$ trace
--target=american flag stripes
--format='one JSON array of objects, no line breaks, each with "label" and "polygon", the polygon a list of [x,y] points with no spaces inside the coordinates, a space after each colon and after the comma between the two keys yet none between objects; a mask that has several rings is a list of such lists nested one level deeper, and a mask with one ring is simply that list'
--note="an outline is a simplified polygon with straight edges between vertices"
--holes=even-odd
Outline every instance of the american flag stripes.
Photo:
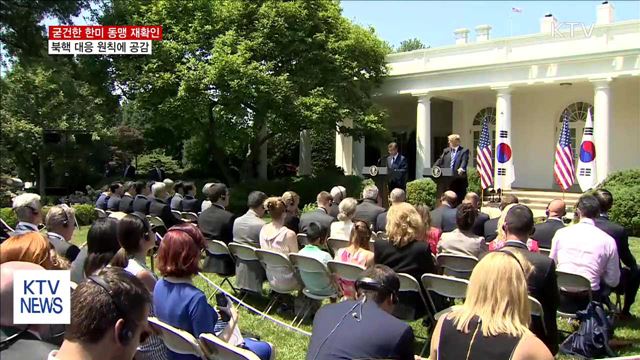
[{"label": "american flag stripes", "polygon": [[491,186],[493,182],[493,170],[491,145],[489,137],[488,119],[485,117],[482,123],[482,127],[478,145],[476,150],[477,170],[480,176],[482,189],[485,189]]},{"label": "american flag stripes", "polygon": [[561,133],[556,149],[555,155],[554,176],[559,186],[564,190],[566,190],[574,184],[575,180],[575,174],[573,158],[573,153],[571,149],[571,142],[568,116],[565,116],[563,121]]}]

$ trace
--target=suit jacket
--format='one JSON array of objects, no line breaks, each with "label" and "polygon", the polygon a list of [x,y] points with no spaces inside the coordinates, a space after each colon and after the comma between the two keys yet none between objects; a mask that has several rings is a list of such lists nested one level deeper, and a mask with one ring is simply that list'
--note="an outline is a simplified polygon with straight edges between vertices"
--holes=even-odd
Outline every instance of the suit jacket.
[{"label": "suit jacket", "polygon": [[609,220],[607,216],[602,216],[602,215],[594,220],[595,226],[604,231],[615,240],[617,246],[619,258],[623,264],[632,269],[636,268],[637,266],[636,260],[630,250],[628,239],[628,235],[624,227]]},{"label": "suit jacket", "polygon": [[327,214],[324,209],[319,208],[314,211],[305,213],[301,215],[299,224],[300,232],[306,234],[309,226],[311,222],[315,222],[319,224],[323,230],[327,235],[330,234],[331,223],[335,221],[333,217]]},{"label": "suit jacket", "polygon": [[110,211],[119,211],[119,206],[121,199],[121,197],[116,195],[112,195],[109,199],[107,203],[107,209]]},{"label": "suit jacket", "polygon": [[379,214],[377,217],[375,225],[375,231],[380,231],[385,232],[386,230],[387,216],[388,212],[386,211],[384,212]]},{"label": "suit jacket", "polygon": [[177,224],[183,223],[183,221],[177,218],[173,215],[169,206],[166,202],[160,199],[155,198],[150,202],[149,209],[149,215],[158,217],[163,220],[167,230],[171,227]]},{"label": "suit jacket", "polygon": [[103,210],[107,210],[107,203],[108,205],[109,196],[104,193],[101,193],[98,199],[96,200],[95,207]]},{"label": "suit jacket", "polygon": [[381,264],[386,265],[393,269],[396,273],[407,273],[419,280],[424,273],[436,273],[436,269],[427,243],[422,241],[414,241],[400,248],[395,247],[391,242],[385,239],[375,240],[374,247],[374,258],[375,264]]},{"label": "suit jacket", "polygon": [[458,229],[453,230],[455,231],[442,233],[440,240],[437,244],[438,253],[444,253],[458,255],[474,256],[474,257],[478,258],[488,250],[487,246],[482,236],[473,236],[473,233],[463,233]]},{"label": "suit jacket", "polygon": [[339,204],[335,203],[332,202],[328,214],[334,218],[334,220],[337,220],[337,217],[339,213]]},{"label": "suit jacket", "polygon": [[129,165],[125,167],[124,174],[124,178],[133,179],[135,179],[136,175],[136,170],[135,166],[131,165]]},{"label": "suit jacket", "polygon": [[259,235],[262,228],[265,224],[265,221],[256,214],[253,210],[249,209],[245,214],[235,219],[232,232],[233,234],[233,241],[241,244],[250,245],[260,249]]},{"label": "suit jacket", "polygon": [[[38,360],[47,359],[50,352],[58,349],[58,346],[46,342],[41,340],[35,335],[28,331],[18,336],[14,341],[10,341],[6,344],[9,346],[3,347],[0,351],[0,358],[5,359]],[[10,327],[3,326],[0,330],[0,338],[3,342],[12,335],[20,333],[20,330]]]},{"label": "suit jacket", "polygon": [[361,203],[356,206],[356,210],[354,215],[354,219],[363,220],[367,222],[371,226],[375,227],[378,215],[386,211],[385,209],[377,205],[376,201],[369,199],[364,199]]},{"label": "suit jacket", "polygon": [[384,163],[379,164],[382,166],[386,166],[388,175],[387,176],[389,191],[394,190],[392,189],[397,188],[406,189],[406,183],[408,167],[408,163],[405,157],[401,154],[397,154],[394,162],[391,155],[384,158]]},{"label": "suit jacket", "polygon": [[201,205],[200,201],[194,197],[190,195],[186,195],[183,199],[181,203],[182,205],[182,211],[185,212],[192,212],[197,214],[199,212]]},{"label": "suit jacket", "polygon": [[469,159],[469,150],[460,146],[459,147],[455,156],[453,168],[451,165],[452,148],[448,147],[444,149],[441,155],[434,164],[434,166],[438,166],[442,168],[451,168],[454,170],[454,175],[457,175],[457,170],[460,169],[466,170],[460,175],[466,177],[467,175],[466,171]]},{"label": "suit jacket", "polygon": [[477,217],[473,224],[472,231],[475,235],[479,236],[483,236],[484,234],[484,227],[485,223],[489,220],[489,215],[485,213],[481,212],[479,212]]},{"label": "suit jacket", "polygon": [[432,226],[440,229],[444,232],[449,232],[455,230],[457,227],[456,218],[456,214],[457,210],[445,204],[438,207],[430,212],[431,217],[432,221]]},{"label": "suit jacket", "polygon": [[134,199],[131,195],[127,194],[125,194],[121,199],[119,205],[119,211],[127,213],[131,213],[134,211],[133,208]]},{"label": "suit jacket", "polygon": [[159,169],[154,167],[155,168],[150,169],[149,172],[149,178],[150,180],[159,181],[163,181],[163,180],[165,177],[165,172],[163,169]]},{"label": "suit jacket", "polygon": [[537,241],[539,247],[549,249],[551,248],[552,240],[557,230],[561,229],[565,227],[564,223],[560,220],[554,219],[549,219],[543,223],[536,224],[534,234],[530,237]]},{"label": "suit jacket", "polygon": [[[506,242],[503,248],[511,251],[518,252],[522,255],[532,264],[534,269],[528,278],[528,288],[529,294],[540,302],[542,306],[544,314],[544,320],[534,317],[530,327],[533,333],[544,342],[552,353],[556,354],[558,350],[558,343],[556,314],[559,302],[559,295],[557,281],[555,262],[550,258],[539,253],[530,252],[525,244],[519,241],[510,240]],[[547,331],[545,335],[541,321],[543,320]]]},{"label": "suit jacket", "polygon": [[499,218],[493,218],[495,219],[490,219],[485,222],[484,227],[484,236],[485,240],[487,243],[493,241],[497,236],[497,226]]},{"label": "suit jacket", "polygon": [[233,240],[233,227],[235,219],[235,215],[232,213],[214,204],[199,215],[198,225],[206,240],[219,240],[225,242],[227,244]]},{"label": "suit jacket", "polygon": [[293,231],[297,234],[300,233],[300,218],[297,216],[292,215],[288,213],[285,215],[284,222],[284,226]]},{"label": "suit jacket", "polygon": [[147,197],[141,194],[137,194],[133,201],[132,208],[134,213],[135,212],[140,213],[145,215],[149,215],[149,209],[151,202]]}]

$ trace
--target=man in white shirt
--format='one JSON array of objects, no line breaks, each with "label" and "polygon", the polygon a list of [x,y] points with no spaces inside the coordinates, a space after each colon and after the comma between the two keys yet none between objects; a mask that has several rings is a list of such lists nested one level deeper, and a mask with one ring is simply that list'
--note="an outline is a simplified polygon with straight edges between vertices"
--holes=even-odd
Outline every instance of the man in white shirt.
[{"label": "man in white shirt", "polygon": [[19,221],[15,229],[15,231],[12,235],[17,235],[31,231],[38,231],[38,225],[43,222],[43,218],[41,210],[40,196],[38,194],[28,193],[19,195],[13,199],[12,207]]},{"label": "man in white shirt", "polygon": [[558,271],[581,275],[589,280],[595,299],[608,295],[610,289],[618,285],[620,276],[619,260],[615,240],[603,231],[597,228],[594,223],[594,219],[600,215],[599,201],[592,195],[582,195],[578,202],[576,212],[580,220],[577,224],[558,230],[553,238],[551,247],[550,256],[556,263]]}]

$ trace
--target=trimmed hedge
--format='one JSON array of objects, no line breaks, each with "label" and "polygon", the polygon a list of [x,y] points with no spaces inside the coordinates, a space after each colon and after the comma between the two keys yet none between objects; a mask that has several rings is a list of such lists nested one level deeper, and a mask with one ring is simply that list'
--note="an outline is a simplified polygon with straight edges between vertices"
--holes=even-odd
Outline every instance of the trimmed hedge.
[{"label": "trimmed hedge", "polygon": [[[97,216],[94,211],[94,205],[84,204],[82,205],[72,205],[75,211],[76,218],[79,225],[83,226],[92,224],[97,218]],[[16,226],[18,221],[15,212],[10,208],[0,208],[0,216],[9,226],[14,227]],[[51,206],[44,206],[42,209],[43,220],[45,218]]]},{"label": "trimmed hedge", "polygon": [[436,193],[437,189],[434,181],[428,178],[425,178],[412,181],[407,184],[407,201],[413,205],[424,204],[428,206],[433,209],[436,202]]},{"label": "trimmed hedge", "polygon": [[640,236],[640,199],[640,169],[631,169],[614,173],[608,176],[600,187],[608,190],[612,193],[614,201],[613,206],[609,213],[611,220],[623,226],[631,236]]}]

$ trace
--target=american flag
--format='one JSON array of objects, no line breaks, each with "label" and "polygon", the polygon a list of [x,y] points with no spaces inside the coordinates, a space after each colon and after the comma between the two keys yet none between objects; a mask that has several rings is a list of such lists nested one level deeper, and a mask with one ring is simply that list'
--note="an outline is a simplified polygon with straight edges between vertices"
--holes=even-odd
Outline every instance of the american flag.
[{"label": "american flag", "polygon": [[486,116],[483,120],[479,143],[476,150],[477,170],[480,176],[482,189],[485,189],[491,186],[493,182],[493,173],[491,145],[489,137],[489,128]]},{"label": "american flag", "polygon": [[569,124],[568,117],[565,115],[563,122],[561,133],[556,149],[555,155],[554,176],[559,186],[566,190],[572,186],[575,181],[575,175],[573,159],[573,153],[571,149]]}]

